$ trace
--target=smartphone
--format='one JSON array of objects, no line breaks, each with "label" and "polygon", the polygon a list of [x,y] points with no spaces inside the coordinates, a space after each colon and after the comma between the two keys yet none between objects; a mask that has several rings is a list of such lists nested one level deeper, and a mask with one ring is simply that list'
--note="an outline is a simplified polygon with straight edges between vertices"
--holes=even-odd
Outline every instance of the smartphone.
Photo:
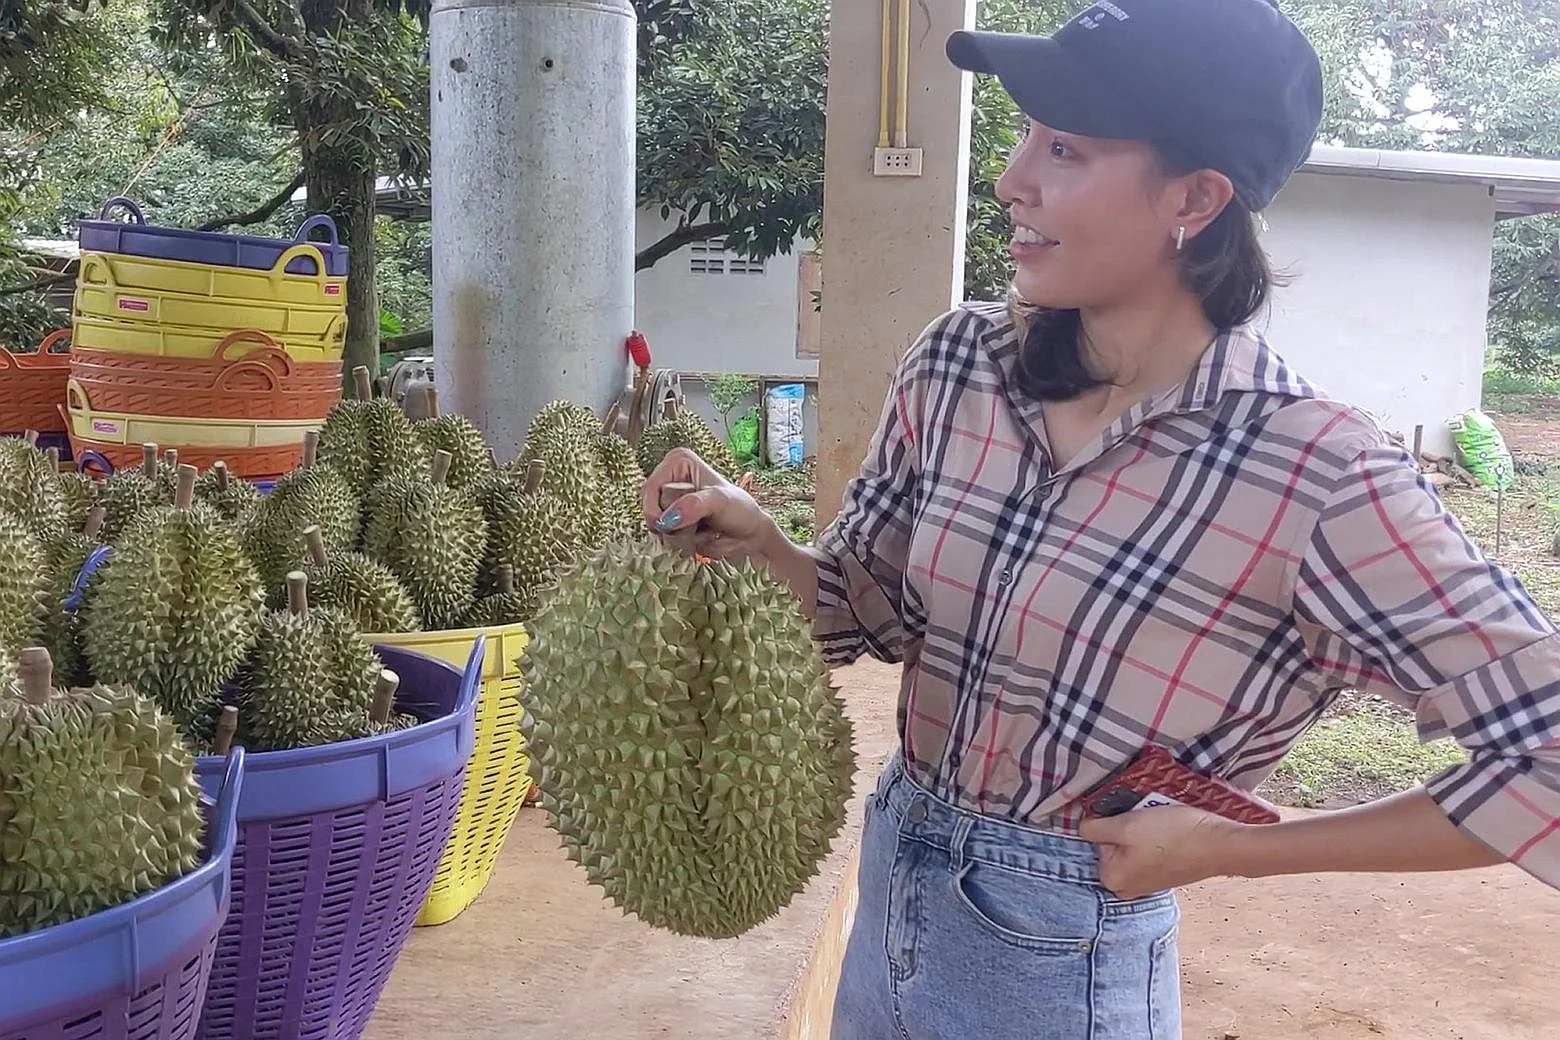
[{"label": "smartphone", "polygon": [[1241,823],[1266,824],[1279,822],[1280,815],[1270,803],[1221,779],[1206,776],[1183,765],[1164,746],[1148,745],[1128,765],[1085,795],[1083,801],[1086,814],[1097,817],[1112,816],[1153,806],[1182,805],[1200,809]]}]

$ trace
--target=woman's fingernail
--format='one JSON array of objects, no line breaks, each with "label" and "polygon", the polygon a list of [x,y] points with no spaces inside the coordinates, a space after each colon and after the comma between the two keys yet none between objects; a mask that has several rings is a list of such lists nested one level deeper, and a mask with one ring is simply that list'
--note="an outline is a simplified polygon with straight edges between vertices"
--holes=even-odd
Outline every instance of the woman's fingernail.
[{"label": "woman's fingernail", "polygon": [[675,508],[662,514],[657,523],[658,528],[664,530],[674,529],[680,524],[681,520],[680,514]]}]

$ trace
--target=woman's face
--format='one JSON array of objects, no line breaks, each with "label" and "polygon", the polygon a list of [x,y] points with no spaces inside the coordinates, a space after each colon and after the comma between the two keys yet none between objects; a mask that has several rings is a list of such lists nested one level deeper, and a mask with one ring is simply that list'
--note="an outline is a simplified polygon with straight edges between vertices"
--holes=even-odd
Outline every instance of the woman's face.
[{"label": "woman's face", "polygon": [[1174,258],[1176,229],[1186,224],[1188,240],[1202,226],[1187,214],[1187,186],[1161,176],[1151,147],[1139,142],[1089,138],[1058,132],[1031,121],[996,186],[998,198],[1008,206],[1014,230],[1009,250],[1016,263],[1015,287],[1030,304],[1057,309],[1096,309],[1118,303],[1155,285],[1175,285],[1177,276]]}]

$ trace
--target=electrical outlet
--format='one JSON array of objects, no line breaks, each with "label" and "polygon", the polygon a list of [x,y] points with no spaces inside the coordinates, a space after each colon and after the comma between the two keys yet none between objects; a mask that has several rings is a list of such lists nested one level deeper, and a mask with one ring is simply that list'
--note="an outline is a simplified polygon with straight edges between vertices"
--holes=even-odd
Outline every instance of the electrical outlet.
[{"label": "electrical outlet", "polygon": [[922,172],[922,148],[893,148],[879,147],[874,150],[874,167],[873,171],[875,176],[920,176]]}]

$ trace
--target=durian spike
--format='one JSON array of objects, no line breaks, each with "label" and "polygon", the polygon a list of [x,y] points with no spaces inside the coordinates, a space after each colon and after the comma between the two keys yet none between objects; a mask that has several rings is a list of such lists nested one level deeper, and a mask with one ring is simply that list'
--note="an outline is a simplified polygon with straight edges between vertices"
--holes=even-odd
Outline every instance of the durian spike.
[{"label": "durian spike", "polygon": [[308,580],[307,574],[302,571],[291,571],[285,577],[289,613],[301,617],[307,615],[309,607],[307,590]]},{"label": "durian spike", "polygon": [[366,401],[372,399],[372,384],[370,370],[365,366],[356,366],[351,371],[356,399]]},{"label": "durian spike", "polygon": [[22,650],[19,656],[19,670],[25,700],[34,705],[46,704],[52,693],[52,660],[46,648],[28,647]]},{"label": "durian spike", "polygon": [[177,481],[174,499],[174,507],[182,511],[191,509],[194,502],[194,490],[198,474],[194,465],[180,464],[177,470]]},{"label": "durian spike", "polygon": [[311,562],[317,567],[324,567],[328,562],[328,553],[321,529],[318,525],[308,525],[302,532]]},{"label": "durian spike", "polygon": [[60,452],[58,446],[51,446],[45,450],[45,454],[49,461],[51,469],[58,470],[60,462]]},{"label": "durian spike", "polygon": [[143,473],[149,480],[155,480],[158,472],[157,444],[148,442],[142,444],[143,458],[142,467]]},{"label": "durian spike", "polygon": [[515,592],[515,576],[513,564],[503,563],[498,566],[498,587],[500,594],[511,595]]},{"label": "durian spike", "polygon": [[225,461],[221,460],[214,461],[213,468],[216,486],[219,493],[224,493],[228,490],[229,484],[229,472]]},{"label": "durian spike", "polygon": [[231,748],[232,742],[237,730],[238,718],[238,709],[231,705],[224,705],[216,724],[213,745],[213,753],[218,756],[226,756]]},{"label": "durian spike", "polygon": [[373,722],[381,724],[387,722],[390,716],[399,682],[398,674],[389,669],[382,669],[377,681],[370,710],[370,716]]},{"label": "durian spike", "polygon": [[319,430],[310,430],[305,433],[301,468],[307,469],[312,467],[316,464],[319,441]]},{"label": "durian spike", "polygon": [[452,459],[452,455],[448,450],[441,449],[435,452],[432,464],[432,482],[437,485],[445,482]]},{"label": "durian spike", "polygon": [[30,446],[36,447],[37,442],[40,435],[38,430],[29,429],[24,432],[24,441]]},{"label": "durian spike", "polygon": [[542,460],[533,460],[528,465],[524,489],[526,493],[534,493],[540,486],[546,471],[546,463]]},{"label": "durian spike", "polygon": [[100,504],[96,504],[90,509],[85,522],[83,533],[90,540],[97,540],[105,523],[107,512],[106,507]]}]

